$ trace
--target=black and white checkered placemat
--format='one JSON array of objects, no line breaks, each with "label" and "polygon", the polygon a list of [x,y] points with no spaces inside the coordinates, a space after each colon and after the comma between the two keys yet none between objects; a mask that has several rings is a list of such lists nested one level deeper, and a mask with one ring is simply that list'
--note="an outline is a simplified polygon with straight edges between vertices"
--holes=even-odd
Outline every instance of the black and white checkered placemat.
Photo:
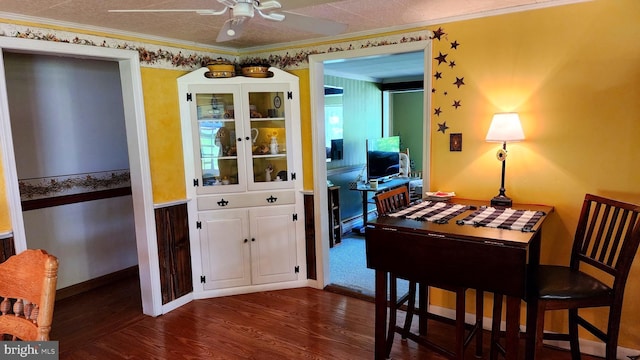
[{"label": "black and white checkered placemat", "polygon": [[512,230],[531,231],[533,227],[545,213],[541,211],[517,210],[509,208],[503,208],[485,207],[477,210],[463,219],[456,221],[460,225],[468,225],[489,227]]},{"label": "black and white checkered placemat", "polygon": [[446,202],[423,201],[389,214],[388,216],[424,221],[429,221],[437,223],[446,223],[451,219],[468,209],[469,207],[465,205],[445,203]]}]

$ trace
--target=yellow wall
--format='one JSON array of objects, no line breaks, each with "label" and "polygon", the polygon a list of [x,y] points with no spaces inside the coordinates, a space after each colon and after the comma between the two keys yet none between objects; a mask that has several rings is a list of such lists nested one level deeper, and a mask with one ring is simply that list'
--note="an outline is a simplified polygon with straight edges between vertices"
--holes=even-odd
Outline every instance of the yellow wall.
[{"label": "yellow wall", "polygon": [[185,74],[185,71],[170,70],[147,68],[141,68],[148,141],[149,145],[150,168],[152,181],[154,203],[164,203],[179,200],[186,199],[185,179],[181,133],[181,128],[177,86],[177,78]]},{"label": "yellow wall", "polygon": [[[494,157],[499,144],[485,142],[484,138],[494,112],[515,111],[520,114],[526,138],[524,142],[508,144],[506,184],[507,193],[515,202],[548,204],[556,207],[544,227],[541,261],[547,263],[568,264],[572,236],[585,192],[594,193],[640,204],[640,144],[637,140],[640,132],[640,2],[633,0],[590,2],[440,25],[447,35],[440,41],[434,40],[434,57],[442,53],[457,64],[453,67],[433,61],[433,70],[442,72],[443,78],[434,81],[433,107],[444,110],[440,116],[432,116],[432,153],[431,170],[432,190],[455,191],[459,197],[488,199],[499,193],[501,164]],[[632,310],[640,300],[640,255],[636,260],[628,283],[622,318],[620,345],[637,349],[640,345],[640,312]],[[463,133],[463,152],[449,152],[449,135],[453,133]],[[563,330],[567,313],[559,312],[547,318],[553,330]],[[590,311],[588,317],[605,326],[606,312]],[[453,83],[456,77],[464,77],[464,85],[458,89]],[[436,130],[445,120],[448,128],[446,135]],[[461,101],[462,106],[454,110],[453,99]],[[457,50],[450,48],[453,41],[460,43]]]}]

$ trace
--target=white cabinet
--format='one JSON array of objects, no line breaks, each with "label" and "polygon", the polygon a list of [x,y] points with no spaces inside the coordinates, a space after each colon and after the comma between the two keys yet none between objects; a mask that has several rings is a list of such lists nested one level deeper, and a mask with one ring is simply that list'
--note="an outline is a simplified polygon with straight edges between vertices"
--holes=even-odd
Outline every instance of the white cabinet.
[{"label": "white cabinet", "polygon": [[199,231],[201,248],[202,266],[202,278],[201,282],[206,290],[247,285],[251,284],[251,268],[250,264],[251,258],[249,239],[249,218],[247,210],[227,210],[214,212],[205,212],[198,214],[201,229]]},{"label": "white cabinet", "polygon": [[296,229],[294,224],[295,206],[287,205],[268,208],[257,208],[202,212],[198,215],[201,224],[200,237],[203,271],[203,288],[207,290],[297,280],[296,237]]},{"label": "white cabinet", "polygon": [[194,285],[194,292],[202,291],[205,296],[218,296],[220,290],[244,292],[264,289],[264,284],[280,284],[284,287],[291,287],[305,280],[304,232],[299,93],[298,77],[272,67],[273,78],[236,77],[223,79],[206,78],[207,69],[203,68],[178,78],[178,84],[190,227]]},{"label": "white cabinet", "polygon": [[286,281],[296,279],[297,268],[295,238],[294,215],[293,206],[250,209],[251,257],[252,283],[257,284]]}]

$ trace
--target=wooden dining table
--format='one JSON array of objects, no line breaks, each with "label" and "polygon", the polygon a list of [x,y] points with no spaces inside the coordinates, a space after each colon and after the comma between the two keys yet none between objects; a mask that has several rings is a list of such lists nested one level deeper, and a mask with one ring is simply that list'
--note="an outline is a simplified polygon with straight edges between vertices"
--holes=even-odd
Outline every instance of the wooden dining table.
[{"label": "wooden dining table", "polygon": [[489,202],[455,198],[449,201],[454,203],[468,205],[468,209],[444,223],[388,216],[379,217],[368,223],[365,233],[367,266],[375,270],[375,360],[386,359],[385,348],[387,332],[387,294],[389,273],[435,286],[460,286],[506,296],[506,360],[518,359],[521,299],[526,299],[530,288],[529,284],[535,281],[537,267],[539,263],[542,227],[546,218],[553,210],[552,206],[527,204],[513,204],[512,209],[539,211],[543,214],[532,227],[520,230],[460,224],[460,220],[466,218],[475,211],[489,206]]}]

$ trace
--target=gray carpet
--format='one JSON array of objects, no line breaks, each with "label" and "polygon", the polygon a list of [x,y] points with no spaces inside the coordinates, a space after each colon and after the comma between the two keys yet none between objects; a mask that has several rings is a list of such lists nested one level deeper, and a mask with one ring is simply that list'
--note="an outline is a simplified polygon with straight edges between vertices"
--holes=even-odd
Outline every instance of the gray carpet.
[{"label": "gray carpet", "polygon": [[[341,286],[366,295],[375,296],[375,274],[374,270],[367,268],[366,263],[365,238],[359,235],[345,234],[340,244],[331,248],[329,253],[330,271],[330,276],[329,283],[335,285]],[[401,280],[398,283],[398,294],[401,295],[408,291],[408,282]]]}]

